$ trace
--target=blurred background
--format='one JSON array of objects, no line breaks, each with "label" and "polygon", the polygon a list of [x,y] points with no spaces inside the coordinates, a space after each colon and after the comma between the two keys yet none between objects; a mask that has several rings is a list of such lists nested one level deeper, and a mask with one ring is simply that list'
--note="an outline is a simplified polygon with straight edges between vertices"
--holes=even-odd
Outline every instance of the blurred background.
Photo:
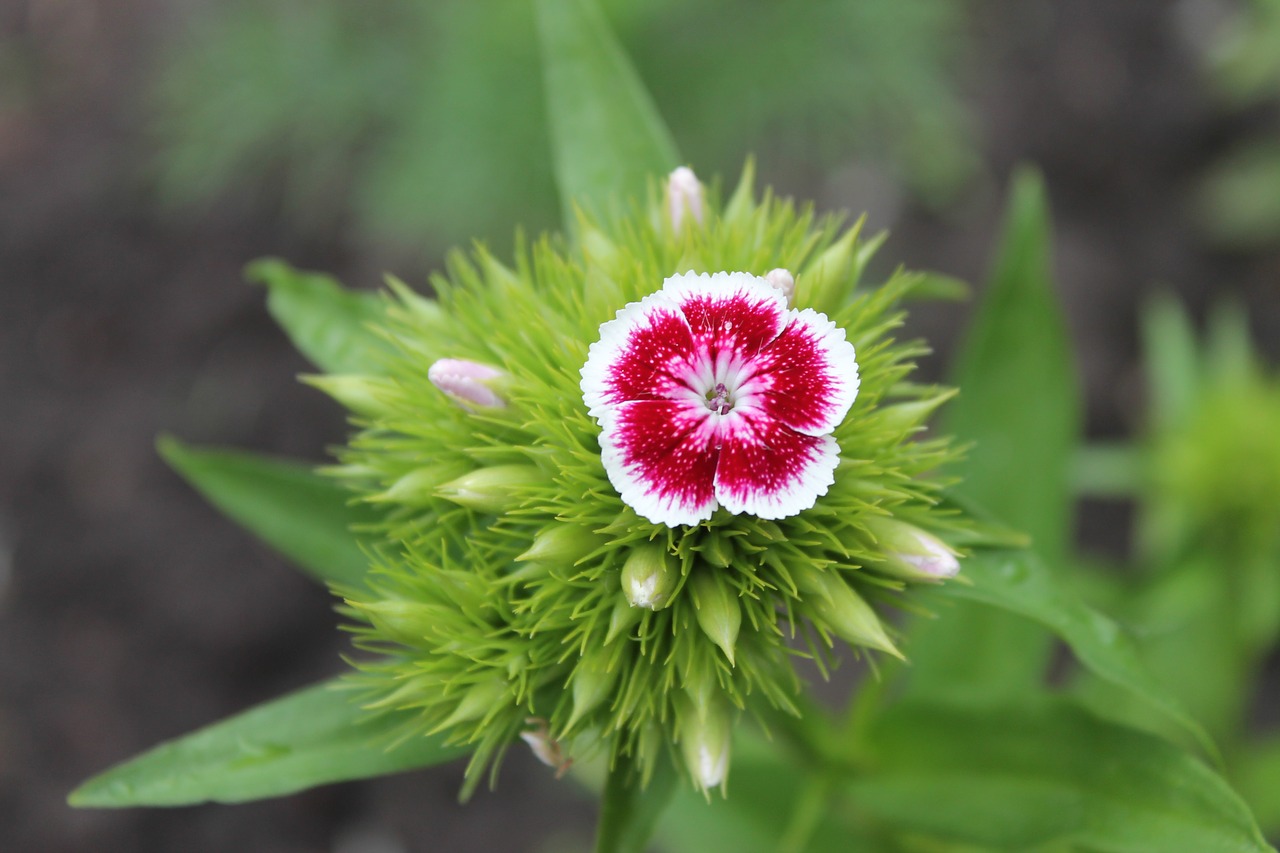
[{"label": "blurred background", "polygon": [[[571,851],[589,844],[593,807],[519,750],[506,761],[498,791],[457,806],[460,765],[248,806],[109,813],[70,811],[63,797],[80,780],[157,742],[340,670],[343,647],[328,596],[224,520],[162,465],[152,448],[156,433],[318,460],[346,434],[338,408],[294,379],[309,368],[267,318],[261,292],[241,282],[243,264],[266,254],[334,273],[352,287],[375,287],[388,270],[421,287],[446,247],[479,236],[505,252],[517,222],[537,231],[557,222],[529,0],[0,0],[0,847],[7,851]],[[1043,169],[1055,217],[1055,269],[1087,397],[1087,436],[1106,441],[1142,433],[1147,423],[1137,332],[1140,308],[1157,291],[1176,294],[1200,326],[1214,304],[1235,299],[1267,364],[1280,357],[1280,4],[1272,0],[828,0],[800,5],[758,0],[604,0],[605,8],[690,162],[701,175],[735,180],[745,155],[755,153],[764,183],[830,210],[867,211],[870,225],[893,232],[877,263],[937,270],[981,285],[992,253],[1008,174],[1021,161]],[[1128,503],[1090,500],[1079,507],[1080,552],[1093,560],[1123,559],[1133,547]],[[937,346],[921,373],[940,379],[969,308],[922,304],[909,326]],[[1273,697],[1280,664],[1266,664]],[[1259,709],[1257,725],[1280,725]]]}]

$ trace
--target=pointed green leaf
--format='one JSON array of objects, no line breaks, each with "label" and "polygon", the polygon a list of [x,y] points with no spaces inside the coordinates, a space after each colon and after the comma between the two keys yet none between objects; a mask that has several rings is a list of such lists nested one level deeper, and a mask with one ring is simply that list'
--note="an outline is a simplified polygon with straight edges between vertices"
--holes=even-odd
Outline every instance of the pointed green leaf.
[{"label": "pointed green leaf", "polygon": [[[1080,425],[1079,390],[1063,315],[1053,291],[1050,258],[1050,221],[1043,183],[1037,174],[1026,169],[1014,176],[1002,244],[979,309],[960,354],[954,382],[960,393],[945,411],[947,429],[973,446],[955,472],[964,479],[963,492],[998,519],[1029,534],[1037,552],[1058,566],[1069,542],[1071,501],[1068,475]],[[935,623],[921,625],[908,653],[913,660],[912,683],[920,689],[938,691],[978,689],[1012,696],[1039,684],[1052,649],[1046,633],[1022,620],[962,606]]]},{"label": "pointed green leaf", "polygon": [[158,451],[168,464],[218,509],[293,562],[306,573],[323,582],[354,586],[361,586],[369,562],[352,530],[354,526],[371,523],[377,516],[366,506],[352,503],[353,493],[337,483],[319,475],[305,465],[234,451],[189,448],[170,436],[162,436],[157,443]]},{"label": "pointed green leaf", "polygon": [[1193,406],[1199,383],[1199,369],[1194,331],[1184,309],[1173,297],[1163,296],[1150,302],[1142,313],[1142,337],[1153,422],[1159,428],[1166,428],[1184,419]]},{"label": "pointed green leaf", "polygon": [[1270,850],[1243,801],[1208,767],[1164,740],[1101,720],[1065,701],[1043,700],[999,707],[984,707],[905,703],[893,707],[869,730],[866,741],[872,770],[858,775],[848,787],[852,807],[890,825],[955,841],[1010,850],[1029,850],[1050,842],[1106,853],[1240,853]]},{"label": "pointed green leaf", "polygon": [[330,373],[380,374],[385,372],[384,359],[389,346],[369,328],[369,324],[385,317],[384,303],[377,295],[346,290],[328,275],[298,271],[282,261],[268,258],[254,262],[246,268],[245,277],[268,288],[268,310],[298,350],[320,369]]},{"label": "pointed green leaf", "polygon": [[1274,838],[1280,833],[1280,735],[1274,734],[1261,742],[1249,745],[1240,757],[1240,765],[1237,774],[1237,784],[1242,794],[1249,803],[1263,828]]},{"label": "pointed green leaf", "polygon": [[[1041,560],[1030,551],[984,551],[963,560],[963,576],[972,583],[948,583],[935,591],[940,595],[997,608],[1039,623],[1059,636],[1071,649],[1080,662],[1098,677],[1123,689],[1186,734],[1210,756],[1216,756],[1216,749],[1204,730],[1159,683],[1141,663],[1134,643],[1117,623],[1090,607],[1057,582]],[[967,694],[976,697],[982,691],[976,687]],[[951,616],[944,608],[940,615],[943,621]]]},{"label": "pointed green leaf", "polygon": [[538,0],[536,7],[555,173],[565,222],[572,229],[575,219],[572,205],[579,204],[595,215],[608,214],[615,205],[644,197],[648,181],[668,173],[681,162],[673,140],[652,101],[594,0]]},{"label": "pointed green leaf", "polygon": [[462,748],[443,745],[441,738],[417,736],[392,746],[405,720],[396,714],[373,715],[362,709],[350,692],[336,689],[337,681],[314,686],[257,707],[176,740],[161,745],[84,783],[69,796],[70,804],[79,807],[178,806],[210,801],[232,803],[286,795],[319,785],[388,774],[442,763],[465,753]]},{"label": "pointed green leaf", "polygon": [[665,755],[659,757],[647,786],[642,788],[630,760],[619,757],[608,775],[601,803],[596,842],[596,853],[643,853],[663,813],[681,781],[670,761]]}]

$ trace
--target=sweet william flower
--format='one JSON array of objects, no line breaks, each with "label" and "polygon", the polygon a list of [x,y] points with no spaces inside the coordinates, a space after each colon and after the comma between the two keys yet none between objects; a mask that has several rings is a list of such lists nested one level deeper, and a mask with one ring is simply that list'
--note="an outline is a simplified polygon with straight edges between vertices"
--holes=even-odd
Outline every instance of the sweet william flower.
[{"label": "sweet william flower", "polygon": [[846,416],[856,396],[860,380],[854,347],[826,316],[811,309],[788,309],[786,295],[771,280],[743,272],[688,273],[667,277],[661,290],[621,309],[615,319],[603,324],[580,375],[584,400],[601,427],[600,441],[605,472],[625,503],[650,522],[671,526],[691,525],[710,518],[718,507],[767,519],[782,519],[812,507],[831,485],[840,454],[831,433]]}]

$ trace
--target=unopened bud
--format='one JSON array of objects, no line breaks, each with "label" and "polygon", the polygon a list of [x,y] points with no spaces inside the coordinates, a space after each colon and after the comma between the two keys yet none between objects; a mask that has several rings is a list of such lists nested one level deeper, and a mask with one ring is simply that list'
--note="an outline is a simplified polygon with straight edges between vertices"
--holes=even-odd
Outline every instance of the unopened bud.
[{"label": "unopened bud", "polygon": [[440,486],[436,492],[439,496],[459,505],[481,512],[498,514],[512,508],[517,502],[516,492],[522,488],[546,482],[546,476],[535,466],[514,464],[481,468],[461,476]]},{"label": "unopened bud", "polygon": [[908,580],[919,581],[940,581],[954,577],[958,573],[960,566],[955,552],[940,539],[915,526],[895,519],[880,517],[872,517],[864,522],[865,529],[874,537],[883,559],[872,564],[877,570]]},{"label": "unopened bud", "polygon": [[764,277],[767,282],[782,294],[788,305],[792,303],[795,291],[795,280],[792,274],[786,269],[776,268],[767,273]]},{"label": "unopened bud", "polygon": [[731,730],[730,715],[722,699],[718,698],[705,708],[694,708],[691,701],[678,702],[677,710],[682,752],[687,767],[696,784],[705,792],[723,783],[727,775],[731,750]]},{"label": "unopened bud", "polygon": [[496,680],[474,684],[468,687],[452,713],[446,719],[431,730],[430,734],[435,734],[460,723],[479,720],[506,700],[510,701],[510,696],[506,683]]},{"label": "unopened bud", "polygon": [[699,226],[704,221],[704,190],[693,171],[687,167],[680,166],[669,175],[666,187],[666,199],[673,229],[678,233],[682,227],[686,214],[691,216]]},{"label": "unopened bud", "polygon": [[389,599],[370,603],[347,602],[353,607],[366,616],[379,633],[399,643],[413,645],[422,643],[438,620],[429,605],[409,601]]},{"label": "unopened bud", "polygon": [[736,595],[721,582],[713,571],[704,567],[695,573],[691,579],[697,622],[705,634],[724,652],[730,663],[734,664],[736,643],[741,625],[742,614]]},{"label": "unopened bud", "polygon": [[461,359],[440,359],[433,363],[428,371],[428,378],[434,385],[468,410],[488,408],[506,408],[506,401],[491,387],[505,376],[504,372],[492,366]]},{"label": "unopened bud", "polygon": [[524,552],[515,558],[518,561],[537,561],[562,565],[571,565],[597,548],[604,540],[589,529],[576,524],[556,523],[543,528],[535,535],[532,545]]},{"label": "unopened bud", "polygon": [[611,642],[618,636],[629,631],[642,618],[642,609],[631,603],[626,597],[619,597],[611,612],[610,619],[605,641],[606,645]]},{"label": "unopened bud", "polygon": [[588,714],[603,703],[610,695],[618,675],[618,668],[609,669],[608,664],[610,656],[606,654],[586,655],[578,663],[573,672],[571,685],[572,689],[573,709],[566,729],[570,729]]},{"label": "unopened bud", "polygon": [[806,567],[800,570],[793,570],[792,574],[810,613],[846,642],[883,651],[900,658],[901,654],[891,641],[881,621],[871,606],[834,571]]},{"label": "unopened bud", "polygon": [[656,610],[664,609],[670,602],[670,597],[679,583],[680,573],[677,562],[664,543],[649,543],[634,548],[624,564],[621,574],[621,581],[624,594],[633,606]]}]

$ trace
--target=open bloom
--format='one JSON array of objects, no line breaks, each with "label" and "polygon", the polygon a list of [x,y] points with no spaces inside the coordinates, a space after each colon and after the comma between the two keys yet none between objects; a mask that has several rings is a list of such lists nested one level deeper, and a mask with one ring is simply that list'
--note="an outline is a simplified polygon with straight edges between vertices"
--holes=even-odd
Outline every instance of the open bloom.
[{"label": "open bloom", "polygon": [[661,290],[623,308],[614,319],[604,324],[581,372],[584,400],[601,427],[602,457],[607,475],[625,502],[651,522],[673,526],[707,520],[718,507],[767,519],[788,517],[813,506],[831,485],[839,457],[832,431],[846,416],[855,398],[859,382],[854,347],[826,316],[811,309],[788,310],[786,297],[766,279],[745,272],[689,273],[667,277]]}]

